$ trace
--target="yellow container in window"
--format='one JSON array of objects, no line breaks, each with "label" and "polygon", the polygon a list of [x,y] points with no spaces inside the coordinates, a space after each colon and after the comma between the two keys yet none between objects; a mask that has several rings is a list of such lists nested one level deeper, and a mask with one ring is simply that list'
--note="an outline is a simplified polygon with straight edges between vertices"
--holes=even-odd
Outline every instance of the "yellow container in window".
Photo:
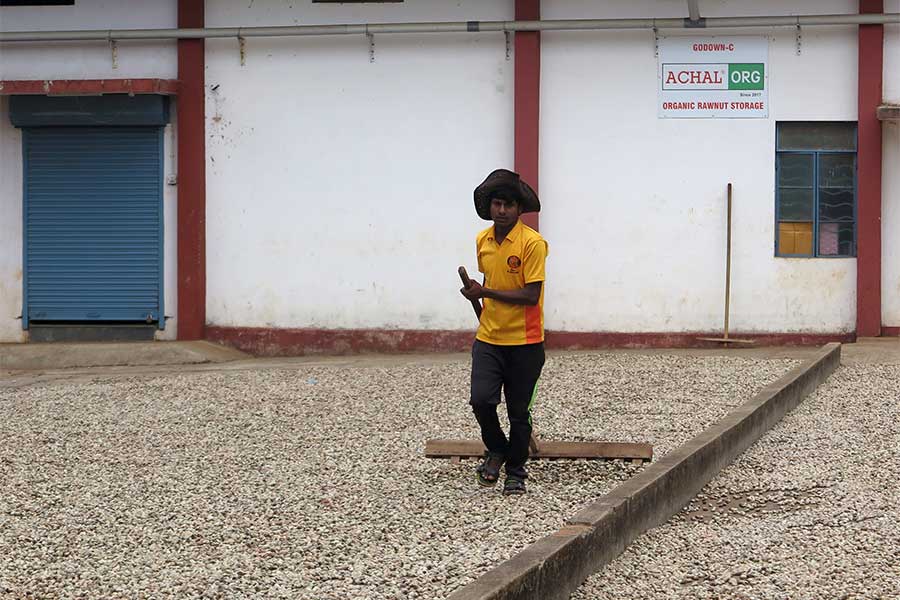
[{"label": "yellow container in window", "polygon": [[809,222],[779,222],[779,254],[808,255],[813,255],[813,223]]}]

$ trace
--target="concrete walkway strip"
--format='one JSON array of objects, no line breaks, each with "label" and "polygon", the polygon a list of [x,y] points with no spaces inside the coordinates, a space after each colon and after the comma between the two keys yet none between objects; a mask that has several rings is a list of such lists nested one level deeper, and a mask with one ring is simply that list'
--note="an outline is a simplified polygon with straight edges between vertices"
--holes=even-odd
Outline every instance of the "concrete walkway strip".
[{"label": "concrete walkway strip", "polygon": [[812,358],[764,388],[750,400],[732,411],[717,423],[654,463],[607,495],[576,513],[561,530],[539,540],[518,554],[449,596],[448,600],[566,600],[587,577],[617,557],[628,545],[645,531],[663,523],[683,507],[722,469],[729,464],[822,383],[840,364],[841,344],[831,343],[822,347]]},{"label": "concrete walkway strip", "polygon": [[132,342],[104,343],[100,342],[66,343],[0,344],[0,371],[41,371],[82,368],[128,366],[161,366],[218,363],[247,359],[251,357],[235,349],[203,341],[181,342]]}]

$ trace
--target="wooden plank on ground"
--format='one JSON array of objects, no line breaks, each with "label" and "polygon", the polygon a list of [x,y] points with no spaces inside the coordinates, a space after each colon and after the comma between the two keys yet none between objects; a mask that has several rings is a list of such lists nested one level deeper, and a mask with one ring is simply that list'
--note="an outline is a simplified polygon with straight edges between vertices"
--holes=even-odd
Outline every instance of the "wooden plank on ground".
[{"label": "wooden plank on ground", "polygon": [[[644,443],[598,442],[581,442],[548,441],[541,439],[538,452],[531,451],[529,456],[533,459],[573,458],[594,459],[640,459],[646,461],[652,460],[652,445]],[[447,458],[455,456],[468,458],[484,456],[485,448],[481,441],[473,440],[426,440],[425,456],[431,458]]]}]

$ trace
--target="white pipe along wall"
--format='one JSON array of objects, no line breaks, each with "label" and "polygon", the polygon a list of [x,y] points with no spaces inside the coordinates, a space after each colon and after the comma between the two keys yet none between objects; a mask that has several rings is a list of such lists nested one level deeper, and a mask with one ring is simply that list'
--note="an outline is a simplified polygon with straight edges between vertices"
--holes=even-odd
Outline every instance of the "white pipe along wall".
[{"label": "white pipe along wall", "polygon": [[321,25],[214,27],[194,28],[148,29],[113,29],[0,32],[0,42],[81,41],[151,40],[172,39],[195,39],[345,35],[373,35],[377,34],[548,31],[659,29],[672,29],[711,30],[723,28],[817,26],[839,25],[888,24],[900,22],[900,13],[876,14],[784,15],[771,15],[751,17],[677,18],[544,19],[536,21],[477,21],[337,24]]}]

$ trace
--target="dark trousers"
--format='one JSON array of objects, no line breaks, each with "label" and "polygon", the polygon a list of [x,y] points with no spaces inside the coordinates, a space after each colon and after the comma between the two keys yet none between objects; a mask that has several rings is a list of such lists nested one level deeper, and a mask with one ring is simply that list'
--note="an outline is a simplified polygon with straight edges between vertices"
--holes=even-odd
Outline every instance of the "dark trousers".
[{"label": "dark trousers", "polygon": [[[524,466],[528,456],[530,438],[532,431],[531,409],[536,392],[536,386],[545,360],[544,343],[513,346],[498,346],[475,340],[472,350],[471,397],[470,403],[481,430],[482,440],[489,452],[503,455],[506,460],[506,475],[523,478],[527,476]],[[501,387],[504,392],[509,420],[509,440],[505,435],[496,412],[500,401]]]}]

